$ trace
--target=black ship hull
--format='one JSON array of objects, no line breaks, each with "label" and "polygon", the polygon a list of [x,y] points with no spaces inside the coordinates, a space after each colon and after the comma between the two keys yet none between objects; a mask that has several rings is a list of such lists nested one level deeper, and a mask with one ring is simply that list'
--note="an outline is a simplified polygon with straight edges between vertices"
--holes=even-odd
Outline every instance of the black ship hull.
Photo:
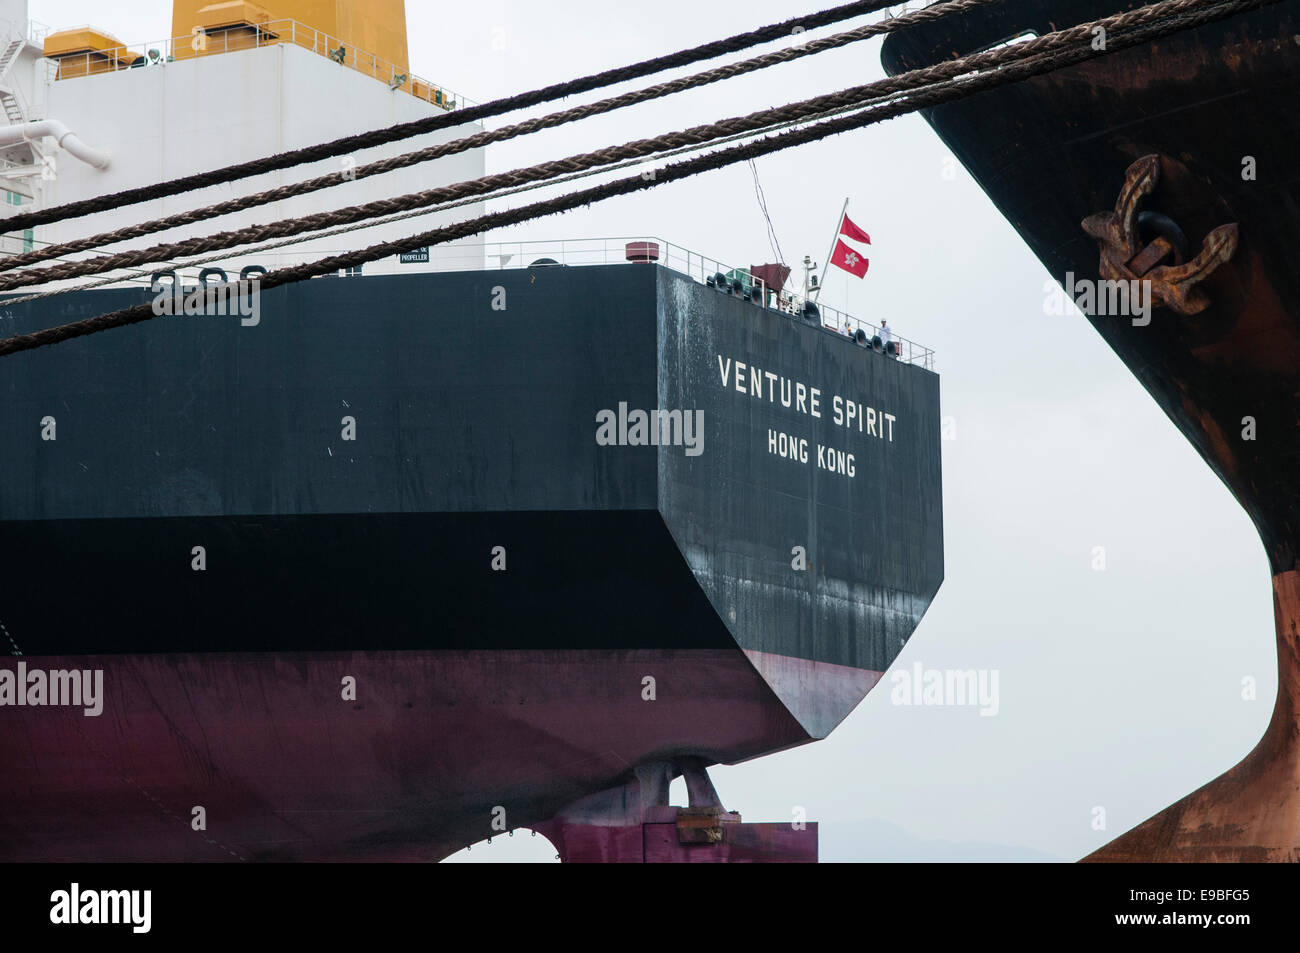
[{"label": "black ship hull", "polygon": [[[824,736],[866,695],[915,628],[942,579],[937,376],[858,347],[846,338],[650,265],[316,280],[265,294],[255,327],[227,315],[174,316],[7,359],[0,368],[0,571],[7,584],[0,617],[15,655],[0,668],[103,671],[103,715],[51,705],[0,705],[1,856],[10,859],[434,859],[496,831],[494,809],[504,807],[511,827],[540,824],[580,797],[628,782],[638,765],[733,762]],[[119,289],[66,296],[58,311],[20,304],[3,315],[9,334],[138,302],[143,292]],[[680,411],[654,444],[639,441],[636,410]],[[202,837],[189,824],[198,804],[217,819]],[[779,451],[806,440],[808,459]]]},{"label": "black ship hull", "polygon": [[[1107,312],[1079,296],[1088,319],[1253,518],[1272,566],[1280,693],[1264,739],[1240,765],[1099,851],[1095,860],[1298,860],[1300,855],[1300,659],[1295,632],[1300,620],[1300,494],[1300,431],[1295,410],[1300,381],[1300,274],[1290,261],[1300,238],[1300,177],[1292,158],[1300,130],[1294,95],[1300,71],[1300,4],[1289,0],[930,110],[925,116],[1062,287],[1128,275],[1175,296],[1191,288],[1190,306],[1158,306],[1147,314]],[[1116,6],[1099,0],[1067,0],[1049,6],[1009,1],[899,33],[885,44],[883,59],[891,74],[983,49],[1027,33],[1042,34],[1112,14]],[[1122,253],[1106,242],[1108,221],[1123,222],[1135,215],[1139,245]],[[1191,282],[1155,267],[1196,266]],[[1162,237],[1178,257],[1156,258]],[[1206,270],[1218,239],[1223,255]]]}]

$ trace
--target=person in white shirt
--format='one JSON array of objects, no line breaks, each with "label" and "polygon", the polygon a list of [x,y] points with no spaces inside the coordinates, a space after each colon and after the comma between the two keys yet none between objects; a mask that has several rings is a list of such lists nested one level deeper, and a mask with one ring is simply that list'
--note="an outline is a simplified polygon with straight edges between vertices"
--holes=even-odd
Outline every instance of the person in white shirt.
[{"label": "person in white shirt", "polygon": [[892,343],[893,340],[892,331],[887,325],[887,321],[882,319],[879,331],[876,337],[885,353],[893,354]]},{"label": "person in white shirt", "polygon": [[846,336],[853,337],[853,331],[849,321],[846,317],[843,327],[843,332]]}]

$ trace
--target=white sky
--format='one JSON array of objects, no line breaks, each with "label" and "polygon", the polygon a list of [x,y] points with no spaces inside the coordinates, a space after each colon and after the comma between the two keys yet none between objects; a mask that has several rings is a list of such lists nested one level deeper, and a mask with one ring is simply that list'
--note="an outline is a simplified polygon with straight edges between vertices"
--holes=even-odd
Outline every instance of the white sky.
[{"label": "white sky", "polygon": [[[944,179],[945,147],[919,117],[912,116],[757,161],[774,225],[788,263],[824,256],[840,205],[872,236],[871,270],[864,281],[836,272],[823,300],[936,349],[944,414],[955,418],[956,436],[944,445],[946,580],[925,620],[895,665],[999,670],[1001,711],[983,718],[974,709],[895,707],[883,683],[825,742],[711,773],[726,805],[752,820],[789,820],[796,805],[823,824],[823,859],[932,859],[934,840],[956,844],[942,856],[966,857],[971,843],[1001,845],[1001,856],[1077,859],[1233,765],[1250,750],[1268,723],[1277,686],[1269,569],[1255,531],[1240,507],[1082,317],[1043,315],[1043,268],[964,171]],[[410,2],[408,21],[413,72],[480,101],[657,55],[831,5],[807,0],[626,4],[597,0],[560,0],[547,4],[485,0],[472,4]],[[878,40],[489,149],[488,171],[498,171],[803,98],[881,77]],[[487,236],[490,241],[649,234],[741,266],[773,260],[748,167],[741,166]],[[32,0],[30,16],[54,28],[92,22],[132,44],[170,36],[170,4],[163,0]],[[517,835],[473,852],[471,859],[549,859],[543,839]],[[1258,679],[1258,701],[1241,700],[1241,679]],[[1093,807],[1107,811],[1107,831],[1092,830]],[[1092,570],[1094,546],[1105,546],[1107,570]]]}]

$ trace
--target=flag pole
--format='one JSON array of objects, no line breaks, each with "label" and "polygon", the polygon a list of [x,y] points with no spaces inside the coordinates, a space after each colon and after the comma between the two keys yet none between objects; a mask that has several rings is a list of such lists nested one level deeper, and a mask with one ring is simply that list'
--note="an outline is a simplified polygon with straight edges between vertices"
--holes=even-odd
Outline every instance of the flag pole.
[{"label": "flag pole", "polygon": [[821,279],[814,294],[814,302],[819,300],[820,292],[828,275],[835,249],[847,210],[849,199],[846,197],[840,218],[837,222],[834,236],[821,270]]}]

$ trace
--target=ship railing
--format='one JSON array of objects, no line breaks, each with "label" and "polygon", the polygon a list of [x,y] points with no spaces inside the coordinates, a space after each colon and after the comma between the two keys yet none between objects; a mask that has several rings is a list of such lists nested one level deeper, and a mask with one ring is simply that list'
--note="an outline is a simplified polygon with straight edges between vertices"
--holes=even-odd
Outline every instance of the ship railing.
[{"label": "ship railing", "polygon": [[[803,295],[784,289],[777,294],[761,279],[752,275],[749,267],[738,267],[653,236],[627,236],[613,238],[491,243],[480,246],[442,246],[428,264],[435,270],[458,270],[469,267],[461,256],[476,255],[481,247],[486,268],[514,268],[554,264],[574,266],[642,261],[662,265],[704,284],[716,285],[720,275],[727,286],[739,282],[740,293],[766,308],[801,317],[807,302]],[[861,329],[869,342],[880,333],[880,327],[816,300],[820,323],[824,329],[851,338]],[[934,350],[893,333],[899,361],[934,370]]]},{"label": "ship railing", "polygon": [[[721,290],[732,295],[732,286],[738,282],[740,295],[757,307],[775,310],[802,320],[807,302],[804,296],[784,289],[778,294],[746,267],[738,267],[653,236],[628,236],[611,238],[489,242],[468,241],[428,247],[367,264],[341,275],[367,275],[539,268],[550,266],[578,266],[641,263],[661,265],[703,284],[718,287],[718,276],[722,276]],[[236,274],[243,265],[258,264],[270,269],[302,264],[324,256],[342,254],[356,248],[321,242],[295,252],[233,253],[222,265]],[[869,341],[881,332],[879,326],[817,301],[819,333],[832,333],[843,337],[847,346],[860,329]],[[893,333],[899,361],[935,370],[934,350]],[[183,279],[193,279],[197,266],[180,269]]]},{"label": "ship railing", "polygon": [[4,36],[6,44],[19,39],[37,46],[41,46],[50,29],[43,24],[34,20],[12,20],[5,18],[0,18],[0,35]]},{"label": "ship railing", "polygon": [[40,21],[29,19],[27,26],[27,41],[32,44],[38,46],[42,46],[46,37],[53,31],[49,26]]},{"label": "ship railing", "polygon": [[151,43],[133,44],[55,57],[58,63],[57,79],[68,79],[142,67],[160,67],[178,61],[204,56],[284,44],[297,46],[332,60],[340,65],[357,71],[448,111],[477,104],[461,95],[412,73],[408,69],[364,50],[360,50],[325,32],[293,19],[274,19],[255,24],[238,24]]}]

